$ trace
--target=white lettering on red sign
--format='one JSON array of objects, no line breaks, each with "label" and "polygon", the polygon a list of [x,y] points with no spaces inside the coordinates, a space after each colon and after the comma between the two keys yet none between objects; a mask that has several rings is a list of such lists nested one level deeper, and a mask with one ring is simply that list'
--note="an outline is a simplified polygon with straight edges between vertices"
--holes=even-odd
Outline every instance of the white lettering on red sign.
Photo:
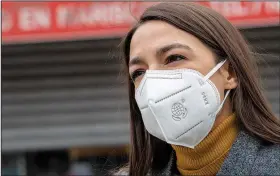
[{"label": "white lettering on red sign", "polygon": [[[40,38],[44,39],[48,37],[56,39],[66,37],[72,38],[71,33],[82,36],[86,35],[90,36],[99,35],[112,35],[119,34],[124,31],[129,29],[146,8],[160,2],[141,2],[137,1],[127,2],[90,2],[76,1],[74,2],[55,2],[33,3],[25,3],[19,2],[13,3],[3,2],[5,6],[2,6],[2,38],[6,41],[29,40],[33,40],[32,37],[36,34],[36,40]],[[242,1],[228,2],[230,1],[221,2],[205,1],[202,4],[217,11],[227,18],[231,22],[236,25],[245,26],[249,25],[254,26],[262,26],[275,24],[279,24],[280,6],[280,2],[276,1]]]},{"label": "white lettering on red sign", "polygon": [[271,2],[260,1],[256,2],[252,2],[244,4],[241,3],[243,2],[210,2],[210,7],[212,8],[226,17],[238,17],[255,16],[263,14],[266,14],[279,13],[279,2]]},{"label": "white lettering on red sign", "polygon": [[247,15],[257,15],[261,14],[262,10],[263,3],[261,2],[251,2],[252,4],[251,10],[250,14]]},{"label": "white lettering on red sign", "polygon": [[31,31],[41,29],[49,29],[51,24],[51,16],[50,12],[48,8],[29,7],[23,7],[19,9],[18,17],[19,21],[19,28],[24,31]]},{"label": "white lettering on red sign", "polygon": [[236,17],[243,16],[247,15],[249,11],[248,12],[248,7],[246,7],[242,6],[240,2],[210,2],[210,6],[217,11],[227,17],[236,16]]},{"label": "white lettering on red sign", "polygon": [[110,4],[112,5],[97,3],[92,3],[92,4],[85,6],[80,5],[82,6],[67,5],[69,6],[62,5],[58,6],[56,10],[57,14],[57,26],[61,28],[70,27],[79,27],[97,25],[106,25],[108,26],[121,24],[126,23],[130,23],[133,19],[131,15],[129,13],[129,9],[128,5],[125,6],[119,3],[120,4]]},{"label": "white lettering on red sign", "polygon": [[10,12],[5,10],[2,10],[2,32],[8,32],[12,29],[14,21],[13,23],[13,20],[12,16]]},{"label": "white lettering on red sign", "polygon": [[266,13],[279,13],[280,11],[280,2],[276,1],[277,2],[265,2],[265,9]]}]

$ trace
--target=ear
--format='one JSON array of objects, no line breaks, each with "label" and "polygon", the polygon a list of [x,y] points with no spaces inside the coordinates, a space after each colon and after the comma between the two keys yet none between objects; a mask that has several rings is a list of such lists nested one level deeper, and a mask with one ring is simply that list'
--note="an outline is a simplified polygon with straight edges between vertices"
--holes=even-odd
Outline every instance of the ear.
[{"label": "ear", "polygon": [[221,69],[221,73],[224,78],[224,88],[227,90],[234,89],[236,88],[238,84],[238,80],[236,76],[236,74],[233,68],[229,62],[227,61],[228,62],[224,63],[223,67]]}]

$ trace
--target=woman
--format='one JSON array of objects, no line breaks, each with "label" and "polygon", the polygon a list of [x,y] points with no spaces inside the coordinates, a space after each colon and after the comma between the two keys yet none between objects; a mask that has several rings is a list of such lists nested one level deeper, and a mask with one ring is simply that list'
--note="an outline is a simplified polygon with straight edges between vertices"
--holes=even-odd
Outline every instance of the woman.
[{"label": "woman", "polygon": [[190,3],[161,3],[147,9],[141,17],[139,21],[126,37],[123,44],[123,51],[128,73],[131,121],[131,139],[130,158],[127,169],[123,168],[118,174],[125,173],[133,176],[154,175],[280,175],[280,126],[279,119],[274,115],[267,101],[264,96],[258,80],[257,66],[249,48],[237,29],[230,24],[224,17],[212,10],[202,6]]}]

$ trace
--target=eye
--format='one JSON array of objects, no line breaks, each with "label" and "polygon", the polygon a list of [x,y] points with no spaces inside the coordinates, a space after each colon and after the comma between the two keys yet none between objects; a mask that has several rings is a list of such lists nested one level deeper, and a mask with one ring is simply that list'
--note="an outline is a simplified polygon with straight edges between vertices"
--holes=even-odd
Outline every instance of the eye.
[{"label": "eye", "polygon": [[181,55],[171,55],[169,56],[168,56],[166,60],[166,64],[168,64],[172,62],[183,60],[184,60],[187,58]]},{"label": "eye", "polygon": [[138,70],[134,71],[131,75],[131,77],[134,82],[137,78],[138,77],[144,74],[145,72],[145,70]]}]

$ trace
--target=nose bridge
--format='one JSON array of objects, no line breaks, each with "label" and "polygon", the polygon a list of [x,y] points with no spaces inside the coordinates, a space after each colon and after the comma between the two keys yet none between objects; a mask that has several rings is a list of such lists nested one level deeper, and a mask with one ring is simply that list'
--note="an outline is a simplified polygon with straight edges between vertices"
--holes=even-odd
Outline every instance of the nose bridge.
[{"label": "nose bridge", "polygon": [[155,63],[151,63],[149,66],[149,70],[162,70],[166,69],[166,65],[165,65],[161,63],[157,62]]}]

